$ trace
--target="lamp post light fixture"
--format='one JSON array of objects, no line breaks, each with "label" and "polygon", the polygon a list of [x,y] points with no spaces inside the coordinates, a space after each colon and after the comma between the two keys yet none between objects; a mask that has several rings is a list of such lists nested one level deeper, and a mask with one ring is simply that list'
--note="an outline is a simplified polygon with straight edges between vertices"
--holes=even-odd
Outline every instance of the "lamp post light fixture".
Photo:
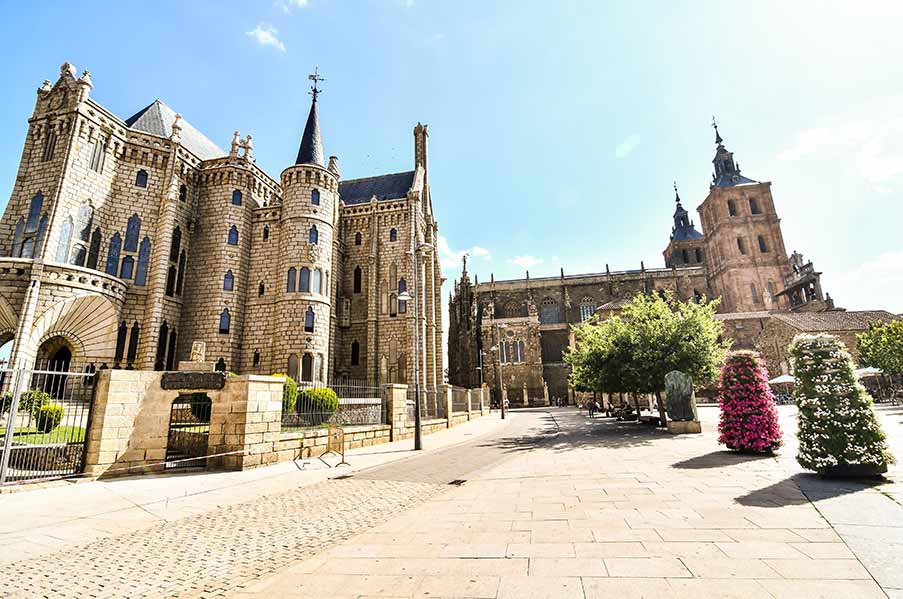
[{"label": "lamp post light fixture", "polygon": [[420,358],[419,329],[420,325],[419,312],[419,305],[417,299],[417,286],[419,281],[418,266],[419,255],[421,251],[427,252],[433,248],[432,244],[422,242],[416,246],[412,239],[413,284],[414,292],[410,293],[406,290],[398,295],[398,301],[414,301],[414,350],[413,354],[414,360],[415,394],[414,400],[415,406],[415,413],[414,450],[422,450],[422,440],[420,402]]},{"label": "lamp post light fixture", "polygon": [[500,401],[501,411],[501,419],[506,419],[506,407],[507,399],[506,386],[503,377],[502,355],[503,341],[501,335],[501,329],[508,328],[507,324],[496,323],[498,343],[494,349],[497,349],[497,352],[499,364],[499,377],[502,397]]}]

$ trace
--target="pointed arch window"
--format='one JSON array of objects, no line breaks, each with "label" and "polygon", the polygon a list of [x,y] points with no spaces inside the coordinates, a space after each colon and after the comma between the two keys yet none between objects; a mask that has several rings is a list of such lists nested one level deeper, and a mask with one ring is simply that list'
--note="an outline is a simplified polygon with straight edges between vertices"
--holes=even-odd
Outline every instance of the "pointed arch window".
[{"label": "pointed arch window", "polygon": [[218,332],[221,334],[229,334],[230,330],[231,321],[231,317],[228,308],[225,308],[221,313],[219,319],[219,327]]},{"label": "pointed arch window", "polygon": [[[117,231],[111,238],[109,243],[106,264],[106,273],[112,276],[117,276],[119,265],[119,261],[121,246],[121,236]],[[61,249],[62,247],[62,237],[61,239]]]},{"label": "pointed arch window", "polygon": [[320,193],[318,189],[313,189],[311,192],[311,204],[314,205],[320,205]]},{"label": "pointed arch window", "polygon": [[262,281],[259,283],[258,290],[258,296],[261,297],[265,294],[265,285]]},{"label": "pointed arch window", "polygon": [[92,225],[93,225],[93,208],[87,204],[83,204],[79,209],[77,215],[77,240],[88,242],[90,238]]},{"label": "pointed arch window", "polygon": [[362,287],[362,270],[358,265],[353,272],[353,293],[357,294],[361,293]]},{"label": "pointed arch window", "polygon": [[236,188],[232,193],[231,204],[237,206],[242,206],[242,192]]},{"label": "pointed arch window", "polygon": [[131,256],[125,256],[122,260],[120,271],[120,279],[130,279],[133,277],[134,269],[134,258]]},{"label": "pointed arch window", "polygon": [[184,202],[187,198],[187,186],[183,184],[179,186],[179,193],[178,197],[180,201]]},{"label": "pointed arch window", "polygon": [[136,359],[140,333],[140,327],[137,321],[135,321],[132,326],[130,334],[126,359],[128,367],[132,367]]},{"label": "pointed arch window", "polygon": [[389,313],[390,317],[397,316],[398,310],[398,301],[396,293],[391,293],[389,299]]},{"label": "pointed arch window", "polygon": [[318,294],[323,294],[322,281],[322,270],[318,268],[312,271],[311,282],[311,291]]},{"label": "pointed arch window", "polygon": [[764,236],[760,235],[757,238],[759,249],[761,253],[767,253],[769,250],[765,239]]},{"label": "pointed arch window", "polygon": [[391,228],[389,234],[389,241],[393,241],[391,242],[397,241],[397,229],[395,228]]},{"label": "pointed arch window", "polygon": [[140,286],[146,286],[147,278],[148,273],[151,245],[150,241],[148,237],[144,237],[140,244],[135,274],[135,285]]},{"label": "pointed arch window", "polygon": [[177,270],[176,266],[171,264],[167,270],[167,277],[165,287],[165,295],[170,297],[174,296],[175,291],[175,287],[177,275]]},{"label": "pointed arch window", "polygon": [[141,220],[137,214],[134,214],[128,219],[123,249],[128,252],[133,252],[137,251],[140,236]]},{"label": "pointed arch window", "polygon": [[23,257],[23,238],[25,222],[25,218],[20,216],[15,228],[14,238],[12,248],[12,257]]},{"label": "pointed arch window", "polygon": [[306,267],[302,267],[299,272],[299,279],[298,292],[310,292],[310,269]]},{"label": "pointed arch window", "polygon": [[260,363],[260,352],[256,350],[254,351],[252,362],[252,367],[256,368],[259,367]]},{"label": "pointed arch window", "polygon": [[287,373],[289,377],[296,381],[299,380],[299,360],[297,354],[290,354],[288,358]]},{"label": "pointed arch window", "polygon": [[40,216],[43,204],[43,197],[42,192],[38,191],[32,199],[30,203],[27,219],[25,223],[24,234],[37,232]]},{"label": "pointed arch window", "polygon": [[[406,280],[403,278],[398,279],[398,291],[399,295],[405,293],[407,288]],[[403,300],[398,300],[398,313],[406,313],[407,301]]]},{"label": "pointed arch window", "polygon": [[301,362],[301,381],[309,382],[313,380],[313,356],[310,354],[303,354]]},{"label": "pointed arch window", "polygon": [[87,249],[83,243],[75,243],[70,256],[70,264],[77,266],[84,266],[87,258]]},{"label": "pointed arch window", "polygon": [[594,314],[596,307],[595,301],[590,297],[585,297],[581,300],[580,307],[580,317],[581,321],[585,321],[589,319]]},{"label": "pointed arch window", "polygon": [[268,241],[269,239],[270,231],[269,226],[264,226],[263,231],[263,236],[262,234],[263,241]]},{"label": "pointed arch window", "polygon": [[541,302],[539,318],[541,324],[554,324],[560,322],[560,312],[558,302],[550,297],[546,297]]},{"label": "pointed arch window", "polygon": [[757,304],[761,303],[761,298],[756,287],[755,283],[750,283],[750,290],[753,303]]},{"label": "pointed arch window", "polygon": [[118,368],[124,356],[128,333],[128,327],[125,321],[123,319],[118,328],[117,338],[114,359],[114,366]]},{"label": "pointed arch window", "polygon": [[296,288],[296,280],[297,272],[295,266],[288,269],[287,277],[286,290],[288,292],[295,292]]},{"label": "pointed arch window", "polygon": [[232,271],[228,270],[224,275],[223,284],[223,291],[234,291],[234,276]]},{"label": "pointed arch window", "polygon": [[53,159],[55,147],[57,137],[52,127],[48,127],[47,134],[42,158],[45,162]]},{"label": "pointed arch window", "polygon": [[167,321],[164,320],[159,329],[158,340],[154,369],[158,371],[164,370],[165,364],[165,360],[169,329]]},{"label": "pointed arch window", "polygon": [[91,269],[97,269],[102,242],[102,234],[101,230],[98,226],[92,234],[87,260],[86,266]]},{"label": "pointed arch window", "polygon": [[182,235],[180,227],[176,226],[173,231],[171,240],[171,244],[169,256],[169,262],[177,262],[180,253],[181,245],[181,239]]},{"label": "pointed arch window", "polygon": [[313,308],[309,305],[305,313],[304,324],[304,332],[314,332],[315,316]]},{"label": "pointed arch window", "polygon": [[94,171],[99,173],[102,172],[105,159],[105,153],[106,145],[104,141],[99,138],[94,143],[90,160],[90,168]]},{"label": "pointed arch window", "polygon": [[238,245],[239,233],[237,227],[233,224],[228,231],[227,242],[228,244],[233,246]]},{"label": "pointed arch window", "polygon": [[358,366],[360,362],[360,345],[358,341],[354,340],[351,345],[351,366]]},{"label": "pointed arch window", "polygon": [[170,335],[167,352],[166,364],[165,369],[168,371],[173,371],[175,364],[177,337],[177,330],[173,328]]},{"label": "pointed arch window", "polygon": [[186,263],[186,253],[183,249],[179,257],[178,268],[178,273],[176,283],[176,295],[180,295],[182,294]]},{"label": "pointed arch window", "polygon": [[142,169],[136,173],[135,186],[146,188],[148,181],[148,172]]},{"label": "pointed arch window", "polygon": [[226,370],[226,364],[224,358],[220,357],[217,361],[215,365],[215,371],[220,372],[225,372]]},{"label": "pointed arch window", "polygon": [[355,235],[355,245],[359,247],[362,243],[362,236],[361,232],[357,232]]},{"label": "pointed arch window", "polygon": [[314,244],[318,244],[318,231],[316,225],[312,225],[309,231],[309,243]]}]

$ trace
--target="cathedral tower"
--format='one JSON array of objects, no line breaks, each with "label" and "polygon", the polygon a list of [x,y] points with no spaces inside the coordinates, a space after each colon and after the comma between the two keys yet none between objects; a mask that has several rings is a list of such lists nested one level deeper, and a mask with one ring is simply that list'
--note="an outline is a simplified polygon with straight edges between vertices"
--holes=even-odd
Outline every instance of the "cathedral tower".
[{"label": "cathedral tower", "polygon": [[722,296],[721,310],[725,312],[752,312],[787,308],[787,299],[776,295],[783,287],[784,280],[791,272],[778,217],[773,201],[770,182],[758,182],[743,176],[732,152],[726,149],[715,125],[716,139],[716,152],[713,162],[715,170],[709,193],[699,208],[705,235],[705,258],[708,269],[710,285],[716,296]]}]

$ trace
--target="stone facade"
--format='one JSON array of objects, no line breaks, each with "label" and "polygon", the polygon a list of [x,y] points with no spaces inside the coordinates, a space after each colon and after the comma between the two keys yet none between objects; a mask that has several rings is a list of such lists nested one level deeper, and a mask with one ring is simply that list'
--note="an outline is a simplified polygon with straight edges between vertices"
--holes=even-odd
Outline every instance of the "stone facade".
[{"label": "stone facade", "polygon": [[[822,296],[819,273],[797,253],[788,258],[770,184],[744,177],[716,129],[713,179],[707,195],[698,208],[703,232],[698,231],[675,188],[675,209],[670,237],[663,255],[666,268],[646,268],[642,261],[640,270],[611,271],[607,264],[604,273],[552,277],[509,280],[471,283],[466,267],[455,285],[449,306],[449,382],[472,387],[484,380],[491,386],[495,401],[501,396],[500,371],[511,403],[517,405],[525,387],[529,404],[541,403],[544,384],[550,397],[573,401],[574,394],[568,383],[569,369],[561,355],[575,341],[570,327],[592,317],[602,320],[618,312],[634,295],[671,289],[679,299],[720,298],[719,315],[735,348],[755,349],[775,314],[830,311],[837,314],[829,296]],[[499,344],[500,337],[521,343],[524,351],[512,354],[507,343]]]},{"label": "stone facade", "polygon": [[[438,236],[429,187],[426,126],[414,128],[414,170],[343,182],[335,156],[324,160],[316,107],[317,87],[297,159],[276,179],[255,165],[253,137],[236,132],[227,153],[158,100],[124,121],[89,97],[94,84],[87,70],[78,78],[75,67],[65,63],[55,84],[46,81],[37,93],[15,185],[0,225],[0,264],[0,344],[13,340],[12,361],[15,366],[31,367],[36,359],[75,361],[96,367],[171,370],[188,357],[192,341],[205,341],[209,358],[222,370],[251,374],[287,372],[299,380],[330,380],[340,375],[380,383],[414,383],[414,355],[420,355],[421,384],[433,387],[442,382],[441,273],[433,246]],[[405,291],[414,297],[407,302],[397,300]],[[415,353],[415,330],[421,351]],[[415,256],[419,278],[414,280]]]}]

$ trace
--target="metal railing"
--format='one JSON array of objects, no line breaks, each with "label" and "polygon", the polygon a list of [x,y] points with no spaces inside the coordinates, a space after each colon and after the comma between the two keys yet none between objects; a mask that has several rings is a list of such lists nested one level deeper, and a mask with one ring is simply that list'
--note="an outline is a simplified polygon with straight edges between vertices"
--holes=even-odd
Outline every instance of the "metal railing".
[{"label": "metal railing", "polygon": [[80,367],[63,362],[38,364],[32,369],[0,369],[0,484],[62,477],[81,472],[84,467],[86,443],[94,395],[95,374],[92,366]]},{"label": "metal railing", "polygon": [[283,403],[282,430],[289,431],[313,428],[326,428],[329,424],[338,425],[366,425],[383,424],[387,422],[387,417],[383,389],[363,381],[342,378],[327,382],[297,382],[297,397],[293,405]]},{"label": "metal railing", "polygon": [[469,392],[466,388],[451,386],[452,404],[452,412],[465,412],[469,411],[469,406],[468,402]]},{"label": "metal railing", "polygon": [[[421,413],[421,419],[442,419],[447,417],[446,412],[446,402],[444,393],[440,393],[436,388],[422,388],[420,391]],[[413,386],[409,384],[407,392],[407,418],[408,422],[413,423],[415,416],[415,390]]]}]

